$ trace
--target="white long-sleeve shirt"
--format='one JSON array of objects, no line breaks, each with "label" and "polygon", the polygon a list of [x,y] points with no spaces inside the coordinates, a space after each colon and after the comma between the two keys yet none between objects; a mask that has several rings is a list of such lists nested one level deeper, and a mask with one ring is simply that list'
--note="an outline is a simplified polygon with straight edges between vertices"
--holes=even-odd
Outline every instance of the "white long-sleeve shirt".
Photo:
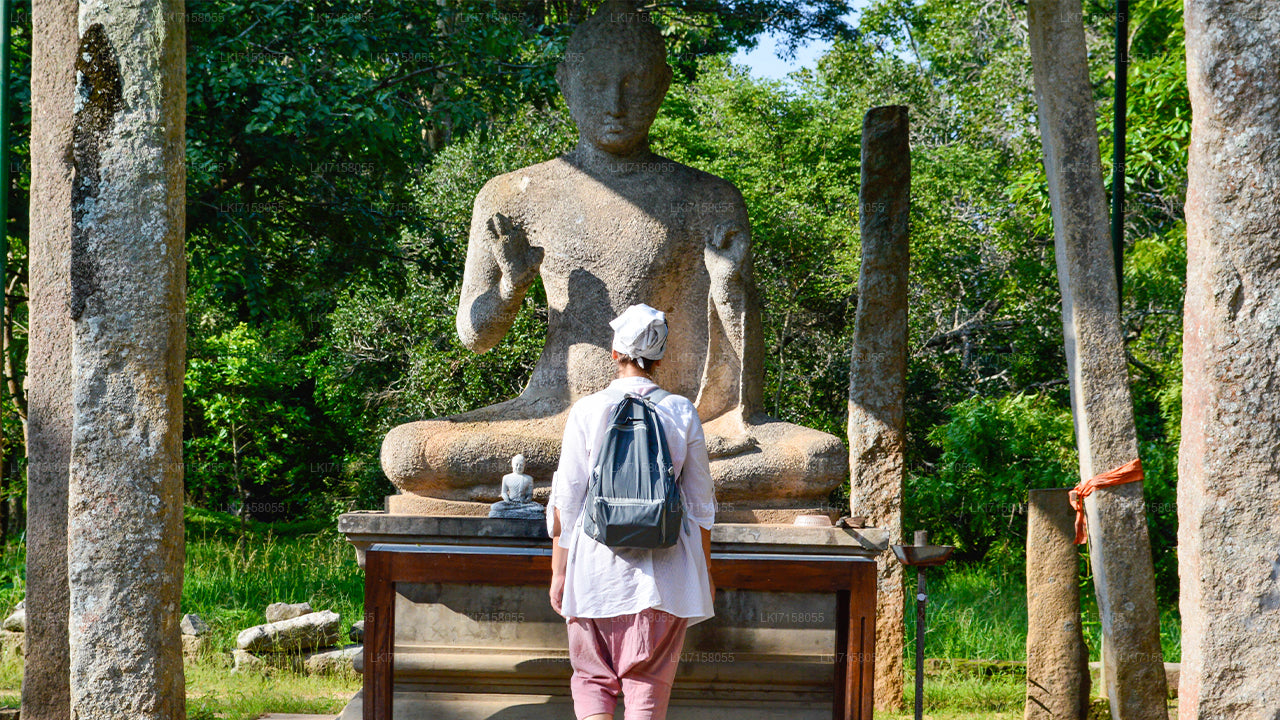
[{"label": "white long-sleeve shirt", "polygon": [[[641,612],[652,607],[696,623],[713,616],[713,603],[699,529],[711,529],[715,514],[714,491],[703,430],[692,401],[672,393],[656,405],[668,443],[686,514],[676,545],[662,550],[611,548],[584,534],[581,515],[592,472],[616,401],[606,390],[581,399],[573,406],[567,419],[559,466],[552,479],[551,506],[559,509],[562,532],[559,542],[567,551],[567,566],[562,608],[565,617],[605,618]],[[659,388],[651,379],[629,376],[612,381],[609,391],[645,395]],[[549,532],[553,532],[554,513],[548,512]]]}]

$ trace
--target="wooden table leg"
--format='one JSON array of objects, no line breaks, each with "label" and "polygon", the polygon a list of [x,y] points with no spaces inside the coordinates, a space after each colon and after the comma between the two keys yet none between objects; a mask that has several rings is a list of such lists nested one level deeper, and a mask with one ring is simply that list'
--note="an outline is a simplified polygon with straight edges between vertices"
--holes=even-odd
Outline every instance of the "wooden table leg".
[{"label": "wooden table leg", "polygon": [[389,553],[369,551],[366,555],[365,606],[365,619],[363,720],[391,720],[394,679],[393,667],[394,641],[394,610],[395,586],[390,577],[391,557]]},{"label": "wooden table leg", "polygon": [[878,589],[876,563],[858,563],[853,568],[853,589],[849,615],[850,627],[848,650],[850,661],[848,667],[850,691],[848,717],[852,720],[872,720],[874,708],[874,689],[876,641],[876,613]]},{"label": "wooden table leg", "polygon": [[836,590],[836,634],[834,651],[833,686],[833,720],[848,720],[848,692],[850,659],[848,654],[850,626],[850,591],[845,589]]}]

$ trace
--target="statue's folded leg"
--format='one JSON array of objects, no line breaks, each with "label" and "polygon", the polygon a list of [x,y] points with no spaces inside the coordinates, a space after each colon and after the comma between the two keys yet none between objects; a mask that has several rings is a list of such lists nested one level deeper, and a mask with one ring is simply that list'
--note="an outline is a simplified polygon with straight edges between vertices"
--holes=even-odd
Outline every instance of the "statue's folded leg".
[{"label": "statue's folded leg", "polygon": [[830,493],[848,478],[848,451],[838,437],[820,431],[757,415],[746,428],[747,442],[735,442],[732,437],[741,433],[728,423],[722,428],[718,418],[707,423],[703,428],[709,439],[709,447],[742,447],[737,453],[712,458],[711,466],[718,502],[731,505],[751,504],[753,499],[768,498],[771,507],[825,507]]},{"label": "statue's folded leg", "polygon": [[404,493],[445,500],[488,503],[499,500],[502,477],[510,471],[511,458],[518,453],[526,456],[525,472],[535,479],[535,487],[548,485],[557,465],[567,412],[532,419],[472,421],[445,418],[409,423],[395,427],[385,438],[381,450],[381,465],[388,478]]}]

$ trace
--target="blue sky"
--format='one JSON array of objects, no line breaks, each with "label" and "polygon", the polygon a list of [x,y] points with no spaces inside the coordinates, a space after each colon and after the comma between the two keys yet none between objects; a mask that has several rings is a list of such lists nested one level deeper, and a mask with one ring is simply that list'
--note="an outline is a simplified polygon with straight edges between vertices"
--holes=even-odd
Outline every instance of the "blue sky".
[{"label": "blue sky", "polygon": [[[797,48],[794,58],[786,60],[779,57],[779,42],[774,35],[761,36],[755,49],[749,52],[740,51],[731,59],[735,64],[748,66],[752,76],[758,79],[768,79],[783,80],[791,72],[804,67],[815,68],[818,60],[831,46],[831,42],[821,41],[813,41]],[[850,4],[854,10],[844,19],[851,25],[856,23],[857,16],[861,10],[871,4],[872,0],[853,0]]]},{"label": "blue sky", "polygon": [[758,79],[770,79],[781,80],[786,78],[787,74],[803,67],[814,68],[819,57],[829,49],[831,44],[825,41],[816,41],[798,48],[793,59],[785,60],[778,56],[778,42],[774,36],[762,36],[755,49],[749,52],[739,51],[731,60],[736,64],[748,66],[752,76]]}]

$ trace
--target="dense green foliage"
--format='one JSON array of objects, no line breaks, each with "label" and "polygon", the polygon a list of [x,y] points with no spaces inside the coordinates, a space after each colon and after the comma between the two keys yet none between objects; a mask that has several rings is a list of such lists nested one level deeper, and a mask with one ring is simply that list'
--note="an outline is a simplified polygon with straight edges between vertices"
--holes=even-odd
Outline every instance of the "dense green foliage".
[{"label": "dense green foliage", "polygon": [[[187,490],[191,503],[262,519],[326,517],[349,507],[375,507],[391,489],[376,464],[379,439],[395,423],[487,405],[519,393],[540,351],[547,314],[542,288],[535,286],[506,341],[478,357],[460,346],[452,323],[473,197],[488,177],[549,158],[573,145],[576,136],[551,77],[569,32],[598,2],[287,2],[283,0],[204,0],[187,5],[189,82],[188,139],[189,368],[186,391]],[[766,408],[776,416],[843,435],[859,257],[860,124],[867,108],[893,102],[911,107],[913,172],[907,524],[958,546],[961,558],[1013,568],[1021,561],[1026,489],[1071,484],[1076,476],[1052,238],[1027,49],[1025,6],[1001,0],[876,0],[845,28],[843,0],[661,0],[647,4],[666,34],[678,75],[652,132],[656,151],[729,179],[742,190],[751,215],[766,334]],[[1169,601],[1176,591],[1175,493],[1185,241],[1182,216],[1189,124],[1180,4],[1175,0],[1134,0],[1131,27],[1124,318],[1160,592]],[[10,190],[11,224],[11,383],[20,390],[25,336],[26,87],[15,81],[15,183]],[[756,81],[724,58],[764,30],[835,41],[818,66],[783,83]],[[1103,160],[1099,173],[1110,183],[1111,5],[1089,1],[1086,17]],[[15,57],[19,74],[29,73],[29,16],[19,2]],[[6,472],[0,494],[21,495],[20,473]],[[5,434],[19,442],[22,425],[8,420]]]}]

